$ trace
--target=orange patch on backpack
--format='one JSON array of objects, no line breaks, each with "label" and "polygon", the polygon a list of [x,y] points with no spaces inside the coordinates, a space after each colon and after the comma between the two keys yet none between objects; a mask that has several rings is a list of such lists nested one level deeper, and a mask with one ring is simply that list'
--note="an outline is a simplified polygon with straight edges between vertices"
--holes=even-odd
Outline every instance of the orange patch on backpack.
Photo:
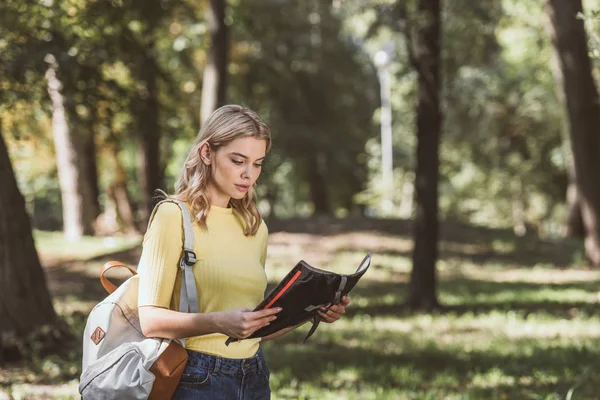
[{"label": "orange patch on backpack", "polygon": [[91,337],[92,341],[97,345],[100,343],[105,336],[106,334],[104,330],[102,328],[98,327],[94,330],[94,331]]}]

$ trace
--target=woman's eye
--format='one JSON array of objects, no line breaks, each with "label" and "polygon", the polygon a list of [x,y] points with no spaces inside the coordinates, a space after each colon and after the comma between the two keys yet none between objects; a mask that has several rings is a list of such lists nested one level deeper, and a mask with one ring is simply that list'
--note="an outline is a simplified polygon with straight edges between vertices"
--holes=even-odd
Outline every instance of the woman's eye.
[{"label": "woman's eye", "polygon": [[243,164],[243,161],[233,159],[231,160],[234,164],[239,165]]},{"label": "woman's eye", "polygon": [[262,164],[255,164],[255,167],[260,168],[262,167]]}]

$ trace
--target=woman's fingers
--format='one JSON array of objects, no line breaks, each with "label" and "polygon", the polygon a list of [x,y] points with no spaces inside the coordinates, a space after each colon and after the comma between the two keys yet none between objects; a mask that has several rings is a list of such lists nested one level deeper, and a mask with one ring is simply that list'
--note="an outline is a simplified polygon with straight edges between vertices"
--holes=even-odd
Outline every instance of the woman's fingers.
[{"label": "woman's fingers", "polygon": [[343,296],[341,299],[339,304],[333,305],[327,310],[326,308],[321,308],[318,313],[322,316],[325,321],[329,323],[334,322],[341,318],[343,314],[345,314],[346,310],[346,306],[350,303],[350,299],[346,296]]},{"label": "woman's fingers", "polygon": [[244,314],[243,332],[243,336],[249,336],[257,330],[265,326],[266,326],[277,318],[276,314],[283,310],[280,308],[274,308],[272,309],[268,309],[252,312],[248,312]]},{"label": "woman's fingers", "polygon": [[337,321],[340,317],[340,316],[330,311],[326,312],[322,311],[319,310],[318,312],[325,322],[330,323]]},{"label": "woman's fingers", "polygon": [[282,308],[275,308],[257,311],[253,311],[246,308],[240,308],[238,309],[232,309],[218,314],[217,324],[221,327],[221,332],[229,336],[239,339],[244,339],[250,336],[257,330],[267,325],[272,321],[276,319],[276,314],[280,312]]},{"label": "woman's fingers", "polygon": [[282,309],[281,307],[277,307],[273,308],[265,309],[262,310],[249,312],[251,318],[254,319],[266,317],[279,313]]},{"label": "woman's fingers", "polygon": [[345,312],[345,308],[340,306],[333,306],[328,310],[321,310],[319,311],[320,315],[324,318],[326,322],[332,322],[336,321],[341,318],[341,317]]},{"label": "woman's fingers", "polygon": [[278,314],[283,308],[277,307],[278,308],[268,309],[262,310],[250,313],[253,320],[259,325],[264,325],[276,319],[277,318],[276,314]]},{"label": "woman's fingers", "polygon": [[346,307],[344,306],[346,305],[339,304],[331,307],[329,311],[331,311],[334,313],[342,315],[345,314]]}]

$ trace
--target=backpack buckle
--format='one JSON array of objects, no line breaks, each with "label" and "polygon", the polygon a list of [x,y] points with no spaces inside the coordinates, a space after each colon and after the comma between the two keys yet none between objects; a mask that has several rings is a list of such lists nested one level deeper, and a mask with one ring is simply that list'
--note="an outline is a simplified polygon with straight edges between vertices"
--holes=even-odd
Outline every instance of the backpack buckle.
[{"label": "backpack buckle", "polygon": [[196,255],[193,251],[185,250],[184,251],[184,260],[187,266],[188,265],[193,265],[195,264],[197,260]]}]

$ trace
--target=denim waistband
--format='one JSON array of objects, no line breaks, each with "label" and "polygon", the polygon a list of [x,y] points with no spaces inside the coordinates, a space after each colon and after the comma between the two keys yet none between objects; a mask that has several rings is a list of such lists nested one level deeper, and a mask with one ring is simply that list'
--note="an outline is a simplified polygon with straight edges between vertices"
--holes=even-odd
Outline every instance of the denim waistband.
[{"label": "denim waistband", "polygon": [[260,348],[255,355],[249,358],[239,359],[232,359],[194,351],[188,349],[188,364],[200,367],[205,368],[214,373],[218,372],[226,374],[240,374],[244,375],[251,372],[265,370],[266,366],[263,354]]}]

